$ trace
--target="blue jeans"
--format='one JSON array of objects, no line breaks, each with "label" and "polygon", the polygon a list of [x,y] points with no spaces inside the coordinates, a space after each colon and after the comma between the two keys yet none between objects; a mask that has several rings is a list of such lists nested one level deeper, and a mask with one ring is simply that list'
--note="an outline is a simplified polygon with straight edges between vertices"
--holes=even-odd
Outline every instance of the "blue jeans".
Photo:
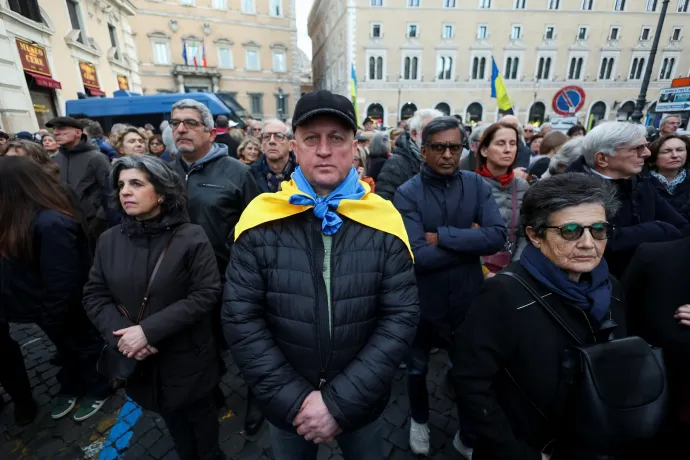
[{"label": "blue jeans", "polygon": [[[342,452],[345,460],[382,460],[382,433],[380,419],[351,433],[345,433],[337,436],[336,440]],[[316,460],[319,446],[297,434],[280,429],[270,424],[270,434],[275,460]]]}]

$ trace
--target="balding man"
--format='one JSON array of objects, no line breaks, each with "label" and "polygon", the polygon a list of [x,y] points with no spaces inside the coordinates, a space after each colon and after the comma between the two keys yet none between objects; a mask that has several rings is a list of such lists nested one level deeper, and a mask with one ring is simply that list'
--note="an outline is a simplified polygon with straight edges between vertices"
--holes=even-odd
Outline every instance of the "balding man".
[{"label": "balding man", "polygon": [[[520,177],[525,178],[527,174],[525,170],[529,167],[531,155],[530,148],[526,145],[525,141],[521,139],[518,147],[517,158],[514,169],[522,171],[516,171]],[[520,133],[522,130],[518,120],[514,115],[505,115],[500,118],[500,122],[508,124],[515,127]]]},{"label": "balding man", "polygon": [[287,125],[280,120],[275,119],[264,122],[260,138],[261,144],[261,149],[263,154],[251,167],[255,180],[262,192],[267,193],[273,193],[279,191],[281,182],[289,180],[296,167],[296,161],[295,156],[290,149],[290,134]]}]

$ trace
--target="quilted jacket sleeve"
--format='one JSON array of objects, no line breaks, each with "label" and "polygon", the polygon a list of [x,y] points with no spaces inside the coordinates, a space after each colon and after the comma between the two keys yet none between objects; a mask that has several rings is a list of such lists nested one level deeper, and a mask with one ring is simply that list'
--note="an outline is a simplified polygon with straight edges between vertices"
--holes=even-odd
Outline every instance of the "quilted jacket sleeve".
[{"label": "quilted jacket sleeve", "polygon": [[407,168],[402,157],[398,155],[393,155],[392,157],[385,161],[379,174],[376,181],[376,194],[390,201],[392,201],[398,187],[404,183],[406,179],[404,172]]},{"label": "quilted jacket sleeve", "polygon": [[291,426],[306,396],[316,389],[303,378],[287,360],[277,344],[264,319],[264,300],[266,293],[266,285],[255,254],[256,249],[253,244],[254,232],[250,231],[241,236],[233,246],[230,261],[227,268],[221,317],[224,335],[234,358],[247,384],[261,404],[263,410],[268,419],[283,420],[286,425]]},{"label": "quilted jacket sleeve", "polygon": [[324,402],[342,430],[346,432],[361,426],[361,421],[366,418],[373,405],[384,397],[388,391],[396,371],[415,335],[419,316],[418,296],[412,260],[407,249],[399,239],[390,236],[392,243],[388,248],[388,255],[384,264],[384,274],[379,293],[379,313],[378,326],[354,360],[347,366],[345,370],[321,389]]}]

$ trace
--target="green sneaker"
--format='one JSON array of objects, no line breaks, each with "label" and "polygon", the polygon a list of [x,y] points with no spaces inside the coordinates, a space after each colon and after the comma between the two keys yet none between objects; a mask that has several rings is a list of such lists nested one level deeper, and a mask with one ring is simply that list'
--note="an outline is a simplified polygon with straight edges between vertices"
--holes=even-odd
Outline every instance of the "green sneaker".
[{"label": "green sneaker", "polygon": [[54,406],[51,414],[52,418],[56,420],[62,418],[68,414],[72,411],[76,404],[76,398],[69,396],[58,396],[55,400]]},{"label": "green sneaker", "polygon": [[73,416],[73,420],[78,421],[82,421],[87,419],[92,416],[100,410],[107,400],[109,398],[102,399],[98,399],[90,397],[85,397],[80,400],[79,407],[75,412]]}]

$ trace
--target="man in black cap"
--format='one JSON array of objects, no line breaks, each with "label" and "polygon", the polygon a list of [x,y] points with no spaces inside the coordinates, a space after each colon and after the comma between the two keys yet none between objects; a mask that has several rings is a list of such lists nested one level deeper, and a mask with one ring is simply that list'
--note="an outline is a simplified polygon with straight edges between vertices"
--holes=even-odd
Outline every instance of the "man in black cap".
[{"label": "man in black cap", "polygon": [[373,120],[371,117],[367,117],[364,121],[363,123],[363,127],[365,132],[372,132],[374,131],[374,127],[375,125]]},{"label": "man in black cap", "polygon": [[367,191],[352,164],[357,151],[354,105],[345,97],[321,90],[301,97],[294,112],[292,149],[300,165],[279,192],[257,196],[247,207],[235,228],[235,241],[226,276],[222,319],[225,336],[236,363],[270,423],[272,450],[283,460],[316,460],[318,444],[337,440],[346,460],[381,460],[382,434],[379,419],[388,401],[392,379],[414,336],[419,315],[417,293],[410,246],[401,216],[390,203]]},{"label": "man in black cap", "polygon": [[110,163],[107,157],[102,154],[98,146],[88,141],[82,121],[71,117],[55,117],[45,125],[49,128],[53,128],[56,141],[60,148],[55,158],[60,168],[60,180],[72,189],[78,201],[81,217],[89,239],[89,246],[93,249],[99,236],[107,227],[105,204],[107,200],[108,185],[107,180],[110,169]]}]

